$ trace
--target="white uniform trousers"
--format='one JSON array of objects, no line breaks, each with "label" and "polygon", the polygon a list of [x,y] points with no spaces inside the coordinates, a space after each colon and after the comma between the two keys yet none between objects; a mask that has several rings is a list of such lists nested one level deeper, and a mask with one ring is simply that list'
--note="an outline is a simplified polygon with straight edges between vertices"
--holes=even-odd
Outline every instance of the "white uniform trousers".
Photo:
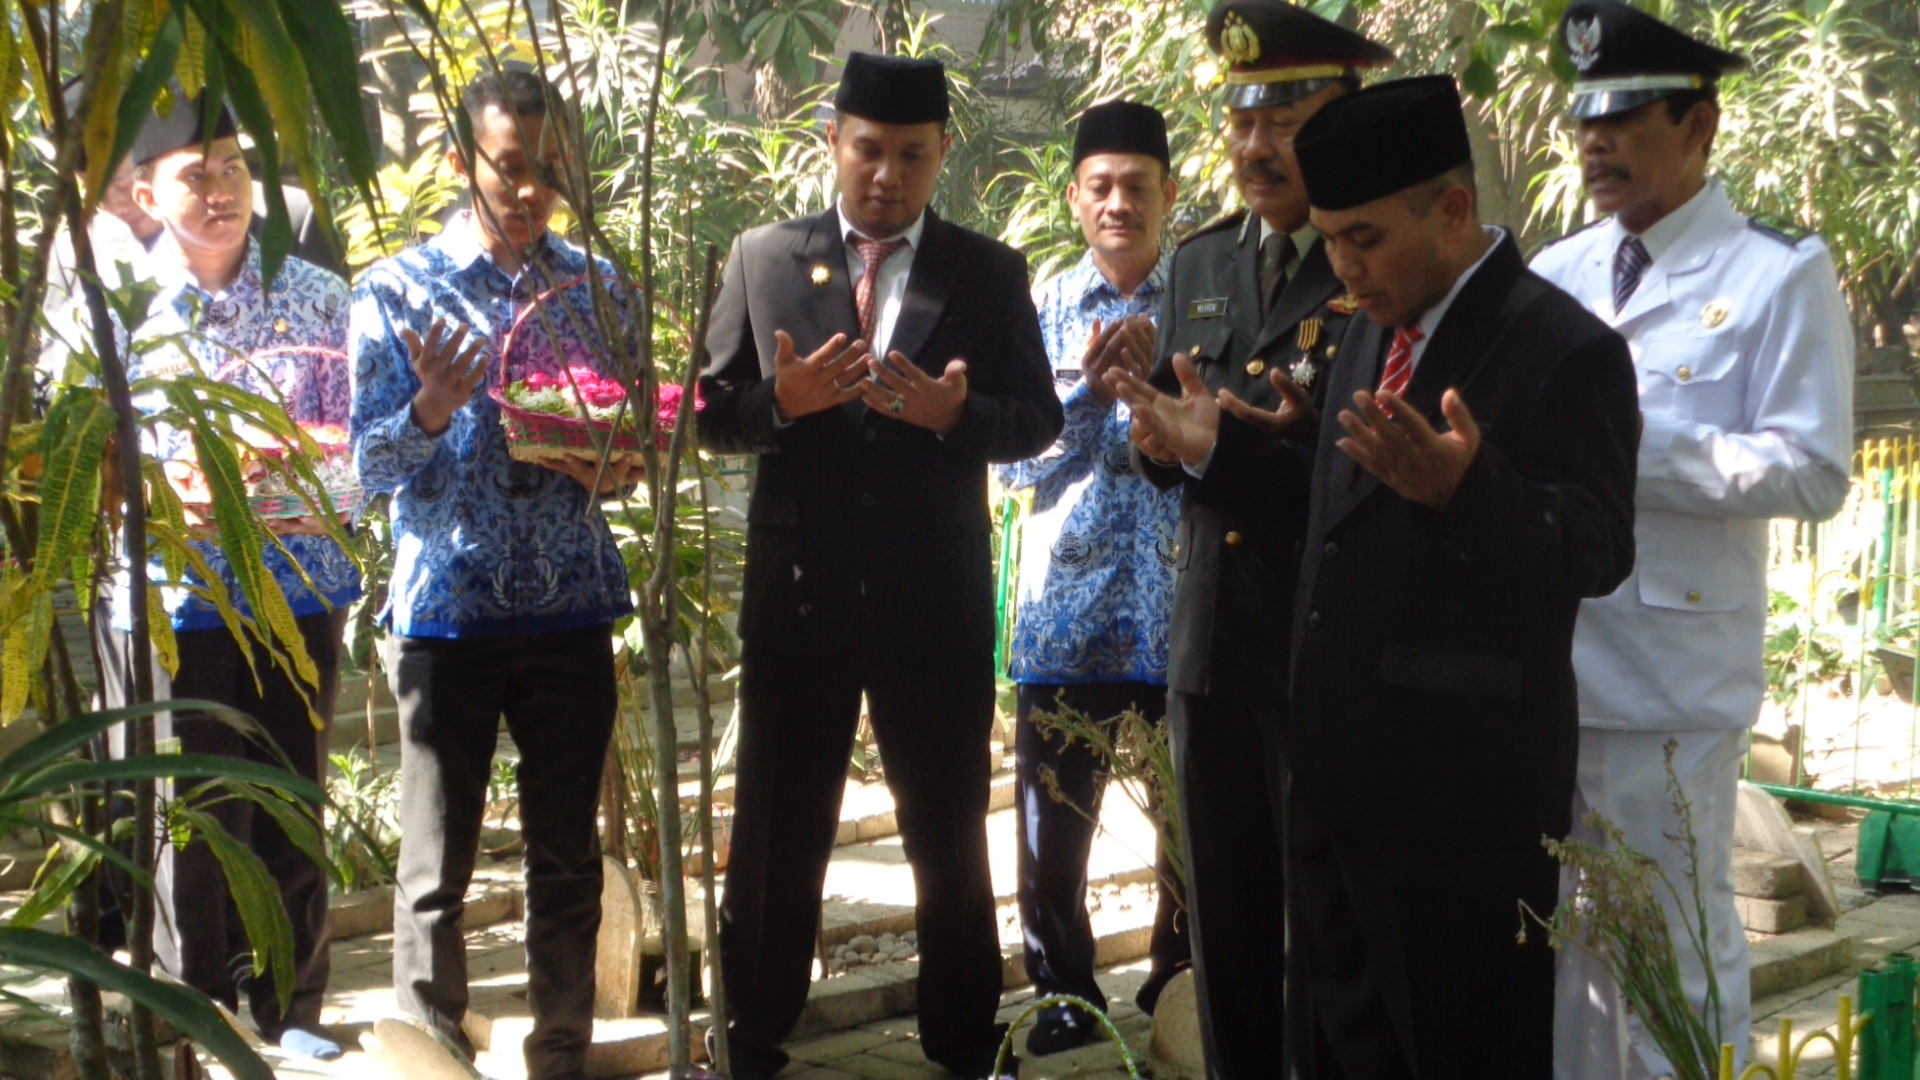
[{"label": "white uniform trousers", "polygon": [[[1629,846],[1654,859],[1691,909],[1691,885],[1686,854],[1668,838],[1680,835],[1680,826],[1668,793],[1664,746],[1670,740],[1678,742],[1673,768],[1691,808],[1691,823],[1696,838],[1709,942],[1720,999],[1721,1041],[1735,1047],[1737,1074],[1748,1053],[1751,1023],[1750,970],[1746,939],[1735,904],[1731,865],[1738,781],[1747,746],[1746,730],[1634,731],[1581,728],[1578,779],[1573,807],[1574,839],[1597,844],[1601,838],[1583,823],[1589,812],[1597,811],[1620,827]],[[1558,955],[1555,1045],[1555,1080],[1661,1080],[1672,1075],[1671,1066],[1626,1007],[1614,982],[1599,963],[1569,947]],[[1704,970],[1682,927],[1672,895],[1664,898],[1685,989],[1696,1010],[1704,1009],[1707,987]],[[1571,884],[1563,874],[1563,896]]]}]

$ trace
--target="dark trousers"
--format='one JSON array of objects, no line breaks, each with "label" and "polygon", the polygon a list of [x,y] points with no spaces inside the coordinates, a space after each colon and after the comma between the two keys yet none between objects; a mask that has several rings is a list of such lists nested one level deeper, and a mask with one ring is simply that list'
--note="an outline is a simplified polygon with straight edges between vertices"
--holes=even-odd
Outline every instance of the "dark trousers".
[{"label": "dark trousers", "polygon": [[525,858],[528,1001],[535,1025],[523,1048],[530,1080],[582,1077],[591,1034],[602,876],[596,817],[600,781],[618,702],[609,629],[599,626],[577,631],[464,639],[396,638],[388,668],[398,705],[402,758],[401,821],[403,832],[395,894],[394,983],[399,1006],[467,1046],[459,1027],[469,1002],[465,946],[461,927],[464,899],[476,862],[492,762],[502,717],[519,750],[518,799]]},{"label": "dark trousers", "polygon": [[998,1046],[994,1025],[1001,987],[1001,964],[985,827],[991,767],[987,744],[994,711],[991,655],[899,656],[877,645],[836,654],[789,655],[753,649],[750,642],[741,665],[741,723],[731,855],[720,913],[723,963],[735,1063],[768,1060],[796,1022],[808,996],[825,872],[834,847],[852,743],[864,690],[907,858],[914,872],[919,961],[918,1006],[921,1047],[928,1059],[963,1075],[986,1075]]},{"label": "dark trousers", "polygon": [[[202,808],[259,858],[276,883],[292,927],[293,994],[283,1014],[271,973],[253,974],[252,950],[219,862],[205,842],[197,839],[183,850],[160,844],[155,873],[157,902],[154,944],[162,968],[235,1011],[244,987],[254,1020],[266,1038],[275,1042],[288,1027],[316,1028],[330,971],[326,872],[293,843],[275,820],[246,799],[227,798]],[[314,728],[307,705],[289,675],[256,644],[244,649],[226,629],[178,633],[179,666],[171,679],[155,664],[155,698],[202,699],[229,705],[253,717],[284,754],[294,773],[324,786],[328,733]],[[179,752],[230,757],[280,767],[273,750],[224,722],[195,713],[173,712],[156,717],[156,740],[178,740]],[[337,696],[339,665],[347,613],[344,609],[295,620],[321,679],[312,691],[313,712],[330,719]],[[103,639],[102,695],[110,708],[131,700],[130,635],[109,631]],[[128,732],[122,727],[111,741],[115,757],[127,753]]]},{"label": "dark trousers", "polygon": [[[1024,939],[1026,972],[1040,994],[1075,994],[1105,1009],[1107,1002],[1094,977],[1095,941],[1086,907],[1088,860],[1110,771],[1089,746],[1057,736],[1049,739],[1031,719],[1033,712],[1056,712],[1064,706],[1112,730],[1129,709],[1157,723],[1165,718],[1166,688],[1133,682],[1063,685],[1021,684],[1017,692],[1016,775],[1018,900]],[[1138,999],[1149,1012],[1161,987],[1191,959],[1190,938],[1181,930],[1179,882],[1167,853],[1156,845],[1157,907],[1150,952],[1152,968]],[[1040,774],[1047,769],[1065,803],[1056,801]]]},{"label": "dark trousers", "polygon": [[1551,910],[1557,898],[1558,866],[1524,830],[1492,822],[1448,844],[1425,837],[1341,836],[1302,799],[1289,803],[1289,915],[1295,926],[1292,957],[1296,989],[1289,1001],[1297,1076],[1304,1080],[1433,1080],[1468,1076],[1544,1080],[1552,1075],[1555,984],[1554,957],[1545,933],[1532,926],[1524,944],[1517,942],[1522,899],[1542,914]]},{"label": "dark trousers", "polygon": [[1174,693],[1170,703],[1171,742],[1186,849],[1186,886],[1203,1046],[1211,1080],[1261,1080],[1285,1076],[1286,918],[1283,830],[1285,761],[1280,739],[1280,703],[1220,694],[1203,696]]}]

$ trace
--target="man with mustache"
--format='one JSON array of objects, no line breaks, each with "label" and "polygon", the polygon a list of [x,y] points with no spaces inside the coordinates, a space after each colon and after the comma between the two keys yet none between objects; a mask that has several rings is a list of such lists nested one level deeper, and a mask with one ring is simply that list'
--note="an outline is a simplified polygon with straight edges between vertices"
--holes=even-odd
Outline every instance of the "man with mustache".
[{"label": "man with mustache", "polygon": [[1391,62],[1392,51],[1282,0],[1224,0],[1208,16],[1207,40],[1226,62],[1226,140],[1235,183],[1247,207],[1202,228],[1179,247],[1170,265],[1156,367],[1146,382],[1121,370],[1108,374],[1131,409],[1137,467],[1157,485],[1182,488],[1168,672],[1170,729],[1186,855],[1187,893],[1208,1070],[1215,1080],[1282,1076],[1285,965],[1282,797],[1286,760],[1280,730],[1284,712],[1288,634],[1304,491],[1285,487],[1279,465],[1292,454],[1287,428],[1323,390],[1341,332],[1354,313],[1313,229],[1290,142],[1296,131],[1326,104],[1359,89],[1359,70]]},{"label": "man with mustache", "polygon": [[[1067,422],[1059,440],[1039,457],[995,470],[1009,490],[1033,492],[1023,531],[1019,603],[1009,654],[1009,674],[1018,686],[1016,738],[1019,903],[1029,976],[1040,994],[1074,994],[1104,1008],[1107,1001],[1094,976],[1095,942],[1086,906],[1087,862],[1108,773],[1106,764],[1087,742],[1041,733],[1033,715],[1071,709],[1112,733],[1128,710],[1157,725],[1165,716],[1168,619],[1178,495],[1144,481],[1129,461],[1129,412],[1102,378],[1116,364],[1144,376],[1151,359],[1151,328],[1166,282],[1159,239],[1176,191],[1164,118],[1156,108],[1130,101],[1111,101],[1088,108],[1077,124],[1067,199],[1089,247],[1080,261],[1036,289],[1035,300]],[[1189,939],[1178,924],[1178,879],[1165,850],[1156,857],[1159,884],[1150,973],[1134,1001],[1150,1014],[1163,987],[1190,959]],[[1044,1010],[1027,1036],[1028,1051],[1042,1056],[1077,1046],[1094,1036],[1096,1020],[1071,1005]]]},{"label": "man with mustache", "polygon": [[736,239],[713,311],[702,377],[701,445],[713,451],[757,454],[740,614],[741,719],[733,838],[720,926],[733,1080],[773,1077],[789,1060],[780,1048],[805,1006],[827,868],[863,695],[915,881],[920,1047],[929,1061],[970,1080],[995,1074],[1002,973],[985,823],[990,791],[994,621],[986,467],[1031,457],[1051,445],[1063,427],[1022,256],[1001,244],[946,222],[929,209],[952,138],[946,74],[940,62],[854,53],[847,59],[826,133],[839,198],[825,212],[756,228]]},{"label": "man with mustache", "polygon": [[[1696,839],[1721,1040],[1746,1053],[1750,1023],[1749,958],[1730,879],[1737,779],[1766,685],[1762,662],[1769,518],[1821,521],[1838,511],[1848,491],[1851,447],[1851,327],[1828,250],[1817,237],[1740,215],[1708,165],[1720,118],[1716,81],[1747,66],[1746,59],[1702,43],[1617,0],[1582,0],[1567,8],[1557,37],[1578,73],[1570,109],[1588,197],[1605,218],[1539,254],[1533,267],[1626,336],[1635,356],[1644,425],[1635,505],[1639,564],[1614,594],[1583,603],[1574,644],[1581,721],[1578,783],[1573,810],[1577,838],[1598,840],[1580,820],[1596,811],[1623,828],[1628,845],[1657,861],[1685,900],[1664,896],[1689,998],[1698,1010],[1707,1007],[1707,972],[1686,941],[1680,911],[1693,912],[1689,855],[1669,839],[1682,829],[1667,793],[1667,744]],[[1556,1073],[1567,1078],[1659,1077],[1672,1071],[1599,965],[1570,950],[1561,955]]]}]

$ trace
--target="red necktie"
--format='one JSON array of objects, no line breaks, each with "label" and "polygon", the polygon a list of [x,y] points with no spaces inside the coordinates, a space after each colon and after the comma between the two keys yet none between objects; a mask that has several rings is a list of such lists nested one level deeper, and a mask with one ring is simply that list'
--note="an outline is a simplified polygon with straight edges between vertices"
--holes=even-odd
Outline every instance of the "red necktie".
[{"label": "red necktie", "polygon": [[1383,393],[1403,394],[1412,377],[1412,346],[1424,338],[1424,332],[1417,326],[1396,330],[1389,352],[1383,376],[1376,394]]},{"label": "red necktie", "polygon": [[854,233],[852,241],[863,262],[863,272],[856,287],[855,300],[863,340],[873,347],[876,324],[876,291],[878,274],[885,262],[908,244],[904,238],[881,241],[869,240]]}]

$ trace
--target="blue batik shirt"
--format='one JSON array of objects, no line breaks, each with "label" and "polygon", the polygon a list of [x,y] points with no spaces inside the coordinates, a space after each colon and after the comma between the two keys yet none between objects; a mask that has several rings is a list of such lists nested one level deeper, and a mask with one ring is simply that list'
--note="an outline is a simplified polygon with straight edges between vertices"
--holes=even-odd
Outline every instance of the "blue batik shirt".
[{"label": "blue batik shirt", "polygon": [[[369,267],[354,289],[349,350],[353,367],[352,442],[362,485],[368,493],[391,492],[394,565],[385,622],[394,633],[408,637],[447,638],[559,632],[606,624],[631,612],[627,572],[607,521],[582,485],[564,474],[510,458],[499,408],[488,392],[500,375],[498,357],[503,338],[530,299],[587,273],[585,252],[549,234],[541,237],[518,278],[504,273],[482,246],[471,211],[463,211],[433,240]],[[429,435],[415,424],[410,403],[420,385],[399,332],[408,327],[424,339],[436,318],[478,337],[491,372],[440,435]],[[612,285],[614,269],[603,261],[599,273]]]},{"label": "blue batik shirt", "polygon": [[1035,289],[1035,303],[1067,422],[1057,442],[1040,457],[996,468],[996,478],[1011,491],[1031,489],[1031,508],[1022,533],[1017,615],[1010,653],[1010,678],[1022,684],[1060,685],[1102,682],[1166,683],[1178,492],[1160,492],[1132,468],[1128,435],[1130,413],[1124,403],[1101,405],[1081,377],[1080,365],[1096,318],[1104,325],[1135,315],[1157,316],[1167,269],[1164,260],[1132,297],[1123,297],[1097,268],[1090,252],[1070,269]]},{"label": "blue batik shirt", "polygon": [[[217,294],[208,294],[165,249],[151,262],[153,280],[159,287],[146,320],[133,333],[136,342],[170,339],[159,347],[129,355],[129,376],[132,381],[189,370],[182,348],[189,349],[202,372],[272,398],[277,390],[291,419],[301,423],[346,426],[351,401],[349,372],[341,356],[346,346],[349,293],[344,281],[331,273],[293,257],[286,260],[270,291],[263,287],[259,249],[251,240],[240,272],[234,281]],[[352,561],[333,539],[323,536],[283,536],[265,545],[264,561],[296,617],[320,614],[353,603],[361,594],[361,578]],[[181,583],[168,583],[161,562],[152,562],[148,580],[162,587],[161,598],[176,632],[226,630],[217,608],[204,594],[205,581],[189,567]],[[189,433],[163,424],[145,437],[147,451],[162,460],[192,461]],[[193,541],[241,614],[251,617],[233,569],[216,542]],[[126,573],[116,575],[113,597],[114,626],[124,630],[132,625]],[[158,407],[159,401],[140,401],[143,407]]]}]

